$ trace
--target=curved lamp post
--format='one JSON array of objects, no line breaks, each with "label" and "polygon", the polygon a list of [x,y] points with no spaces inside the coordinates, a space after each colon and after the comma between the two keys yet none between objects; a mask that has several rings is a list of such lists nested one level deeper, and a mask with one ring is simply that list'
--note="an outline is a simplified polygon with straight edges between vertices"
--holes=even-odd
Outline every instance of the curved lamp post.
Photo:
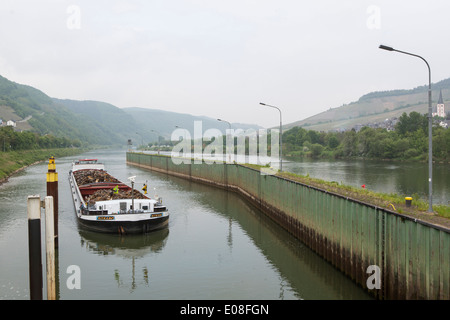
[{"label": "curved lamp post", "polygon": [[[231,135],[231,123],[225,120],[221,119],[216,119],[221,122],[224,122],[228,123],[230,132],[230,137]],[[228,154],[228,158],[230,163],[231,163],[231,154]]]},{"label": "curved lamp post", "polygon": [[158,151],[158,155],[160,152],[160,138],[159,140],[160,136],[160,133],[158,131],[151,129],[153,130],[149,130],[152,132],[156,134],[157,135]]},{"label": "curved lamp post", "polygon": [[281,173],[282,171],[282,115],[281,111],[278,107],[266,104],[261,102],[260,105],[261,105],[277,109],[279,111],[280,115],[280,131],[279,142],[280,148],[279,153],[280,171]]},{"label": "curved lamp post", "polygon": [[427,61],[422,57],[418,55],[411,53],[403,51],[397,50],[391,47],[383,45],[380,45],[379,48],[384,50],[397,52],[412,56],[419,58],[425,62],[428,68],[429,74],[429,78],[428,101],[428,129],[429,157],[428,161],[429,163],[429,207],[428,212],[433,212],[432,205],[432,106],[431,95],[432,97],[431,88],[431,70],[429,65]]},{"label": "curved lamp post", "polygon": [[141,137],[141,146],[143,146],[143,136],[137,132],[135,133]]}]

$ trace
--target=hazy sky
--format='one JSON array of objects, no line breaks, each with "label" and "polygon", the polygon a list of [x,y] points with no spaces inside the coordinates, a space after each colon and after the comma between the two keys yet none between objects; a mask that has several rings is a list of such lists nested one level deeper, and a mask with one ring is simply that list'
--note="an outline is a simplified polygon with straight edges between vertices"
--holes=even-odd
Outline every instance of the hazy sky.
[{"label": "hazy sky", "polygon": [[303,119],[328,109],[358,100],[360,96],[372,91],[414,88],[428,83],[428,70],[420,59],[378,49],[380,43],[424,56],[431,65],[433,83],[450,77],[450,46],[448,42],[450,29],[450,1],[397,1],[327,0],[307,1],[291,0],[98,0],[44,1],[2,0],[0,6],[0,74],[10,80],[35,87],[56,98],[105,101],[120,107],[153,108],[225,119],[231,122],[254,123],[267,127],[279,124],[279,111],[258,105],[260,101],[282,108],[284,124]]}]

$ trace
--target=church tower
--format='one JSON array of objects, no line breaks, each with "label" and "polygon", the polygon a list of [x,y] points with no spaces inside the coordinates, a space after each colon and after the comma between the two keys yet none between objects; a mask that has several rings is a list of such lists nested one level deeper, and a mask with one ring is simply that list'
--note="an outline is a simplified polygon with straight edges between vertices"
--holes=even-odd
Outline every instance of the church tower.
[{"label": "church tower", "polygon": [[432,114],[432,116],[436,116],[436,115],[440,117],[445,117],[445,107],[442,96],[442,90],[440,90],[439,100],[438,101],[436,109],[436,112]]}]

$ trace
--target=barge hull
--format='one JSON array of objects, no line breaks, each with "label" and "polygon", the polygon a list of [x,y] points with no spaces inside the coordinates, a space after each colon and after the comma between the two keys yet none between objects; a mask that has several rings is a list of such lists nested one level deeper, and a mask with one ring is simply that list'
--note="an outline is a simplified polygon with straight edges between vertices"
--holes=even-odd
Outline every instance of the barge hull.
[{"label": "barge hull", "polygon": [[127,234],[142,234],[158,230],[164,228],[168,226],[168,221],[169,217],[167,216],[157,219],[148,220],[138,221],[140,222],[132,221],[105,221],[89,220],[78,218],[78,223],[83,229],[98,232],[104,233]]}]

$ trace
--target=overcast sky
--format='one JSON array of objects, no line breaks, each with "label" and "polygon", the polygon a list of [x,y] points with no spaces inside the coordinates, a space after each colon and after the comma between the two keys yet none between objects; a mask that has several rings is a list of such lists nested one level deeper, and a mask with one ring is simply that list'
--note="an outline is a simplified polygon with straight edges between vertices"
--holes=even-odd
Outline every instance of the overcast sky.
[{"label": "overcast sky", "polygon": [[448,35],[450,30],[450,0],[406,1],[319,0],[315,1],[283,0],[84,0],[60,1],[2,0],[0,6],[0,75],[18,83],[30,85],[55,98],[104,101],[121,108],[128,107],[153,108],[225,119],[231,122],[252,123],[268,127],[279,124],[278,110],[260,106],[259,101],[282,108],[284,124],[304,119],[317,113],[355,101],[368,92],[399,89],[408,89],[428,84],[428,72],[426,66],[420,59],[378,49],[380,43],[424,56],[432,67],[432,83],[450,77],[450,47]]}]

